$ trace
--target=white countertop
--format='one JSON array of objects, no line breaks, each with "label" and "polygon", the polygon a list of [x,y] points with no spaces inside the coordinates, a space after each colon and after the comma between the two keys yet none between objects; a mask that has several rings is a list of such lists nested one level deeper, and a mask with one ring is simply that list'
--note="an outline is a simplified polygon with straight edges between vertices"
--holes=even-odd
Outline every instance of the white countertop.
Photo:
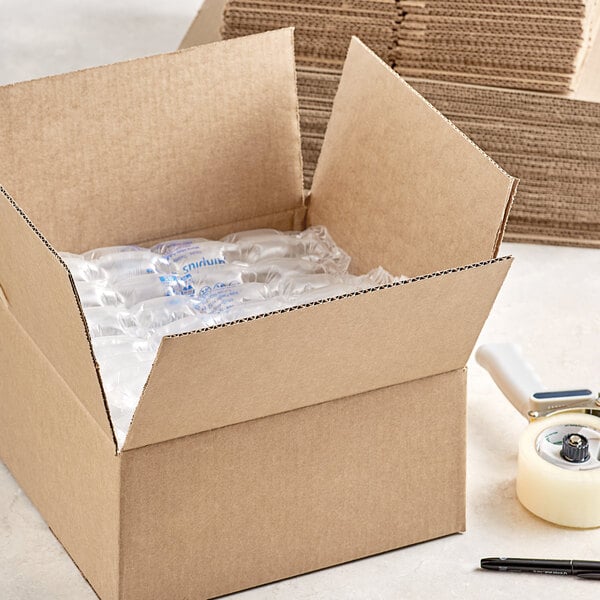
[{"label": "white countertop", "polygon": [[[576,578],[482,572],[476,568],[482,556],[527,556],[543,558],[572,558],[600,560],[600,530],[568,530],[541,521],[522,508],[515,496],[517,440],[527,424],[501,395],[485,371],[471,364],[469,379],[468,496],[468,532],[266,586],[230,597],[242,600],[326,599],[471,598],[475,599],[536,598],[549,593],[584,599],[598,596],[600,583]],[[502,254],[512,254],[517,258],[479,341],[518,341],[548,387],[600,387],[600,250],[514,244],[504,244]],[[199,0],[121,1],[113,0],[55,0],[42,3],[25,0],[1,0],[0,15],[4,33],[0,38],[0,84],[176,49],[199,6]],[[5,467],[0,462],[0,598],[10,600],[91,600],[97,598]]]}]

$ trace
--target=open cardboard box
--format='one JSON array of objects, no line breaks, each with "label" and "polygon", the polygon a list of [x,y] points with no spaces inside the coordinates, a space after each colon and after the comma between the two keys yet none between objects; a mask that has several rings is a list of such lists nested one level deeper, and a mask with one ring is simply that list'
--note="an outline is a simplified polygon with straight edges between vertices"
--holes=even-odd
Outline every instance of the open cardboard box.
[{"label": "open cardboard box", "polygon": [[[465,526],[465,364],[512,261],[495,258],[516,183],[356,39],[352,43],[312,192],[303,199],[292,30],[282,30],[169,54],[0,88],[0,162],[5,190],[0,196],[0,455],[99,596],[104,599],[207,598],[463,530]],[[252,227],[296,228],[324,224],[361,272],[381,264],[392,273],[415,277],[407,282],[200,332],[164,339],[123,448],[117,449],[93,352],[73,280],[55,250],[78,252],[94,247],[196,235],[215,237]]]}]

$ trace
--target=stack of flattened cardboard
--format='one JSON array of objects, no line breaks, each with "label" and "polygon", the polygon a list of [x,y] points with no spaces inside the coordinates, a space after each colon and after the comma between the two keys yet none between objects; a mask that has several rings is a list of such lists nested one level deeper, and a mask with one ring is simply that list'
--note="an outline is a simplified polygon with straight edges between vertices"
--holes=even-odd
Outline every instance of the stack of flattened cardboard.
[{"label": "stack of flattened cardboard", "polygon": [[[521,178],[520,190],[509,220],[506,238],[515,241],[530,241],[573,245],[600,246],[600,79],[600,36],[596,36],[597,42],[586,48],[586,35],[581,34],[576,45],[579,50],[572,58],[572,65],[585,59],[561,84],[561,89],[571,86],[575,90],[561,94],[552,94],[534,90],[528,91],[411,77],[409,81],[433,104],[454,121],[481,147],[508,170]],[[242,2],[238,0],[205,0],[204,8],[181,45],[185,47],[217,40],[221,34],[231,37],[280,25],[297,25],[301,40],[296,44],[298,56],[298,84],[304,165],[305,188],[310,190],[340,76],[341,58],[324,61],[321,51],[325,38],[333,47],[342,48],[341,38],[356,34],[367,39],[371,31],[354,23],[353,30],[342,28],[348,13],[356,15],[370,6],[383,6],[384,2],[312,0],[286,5],[264,2]],[[515,15],[524,14],[526,6],[530,14],[560,16],[566,23],[574,19],[565,13],[579,14],[580,31],[592,31],[596,3],[576,0],[547,0],[524,4],[516,0],[495,0],[485,4],[486,9],[512,9]],[[397,10],[395,24],[390,26],[393,36],[393,47],[387,54],[379,48],[380,55],[399,72],[405,71],[400,65],[402,27],[408,20],[409,2],[402,2],[403,10]],[[555,49],[568,47],[545,39],[547,68],[555,68]],[[484,8],[475,0],[462,0],[462,10],[475,18]],[[297,14],[316,14],[318,9],[322,19],[314,21],[310,36]],[[447,5],[448,10],[458,10],[458,3],[420,2],[421,14],[434,3],[437,8]],[[240,30],[241,16],[250,4],[254,11]],[[487,49],[487,34],[478,32],[479,47]],[[512,65],[511,72],[517,73],[512,56],[508,54],[506,64]],[[523,58],[530,47],[522,34]],[[498,57],[506,52],[497,50]]]},{"label": "stack of flattened cardboard", "polygon": [[356,35],[384,60],[389,61],[395,44],[398,9],[396,0],[304,0],[300,2],[289,0],[241,0],[227,3],[223,31],[225,39],[293,25],[296,31],[296,52],[299,63],[320,68],[340,68],[344,60],[351,37]]},{"label": "stack of flattened cardboard", "polygon": [[[521,179],[517,200],[513,206],[506,234],[506,240],[600,247],[600,102],[549,94],[408,78],[409,83],[505,168]],[[308,69],[301,69],[298,78],[305,167],[305,185],[309,188],[316,165],[332,105],[338,76],[331,71],[328,75]]]},{"label": "stack of flattened cardboard", "polygon": [[302,148],[304,164],[304,172],[305,188],[310,189],[326,130],[340,76],[339,71],[318,69],[307,67],[298,66],[297,81],[300,106],[300,117],[302,136]]},{"label": "stack of flattened cardboard", "polygon": [[293,25],[297,30],[297,53],[300,64],[328,68],[339,68],[351,34],[360,37],[382,58],[394,66],[399,73],[406,76],[474,84],[562,93],[575,89],[578,72],[600,23],[600,0],[305,0],[298,2],[279,0],[231,0],[226,3],[222,35],[227,38]]},{"label": "stack of flattened cardboard", "polygon": [[516,172],[521,179],[518,198],[512,210],[506,240],[574,245],[600,246],[600,103],[529,92],[422,80],[410,80],[411,84],[509,171]]},{"label": "stack of flattened cardboard", "polygon": [[397,43],[392,57],[398,71],[403,75],[467,83],[562,93],[573,89],[579,65],[586,53],[597,25],[600,14],[596,0],[400,0],[398,4],[403,13],[398,29]]}]

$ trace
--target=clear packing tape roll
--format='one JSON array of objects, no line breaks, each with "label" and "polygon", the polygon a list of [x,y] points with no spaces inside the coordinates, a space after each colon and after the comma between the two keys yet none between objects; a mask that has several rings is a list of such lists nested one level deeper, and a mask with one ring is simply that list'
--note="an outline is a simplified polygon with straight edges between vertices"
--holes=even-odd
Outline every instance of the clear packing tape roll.
[{"label": "clear packing tape roll", "polygon": [[364,275],[353,275],[348,272],[350,257],[336,245],[324,227],[314,226],[300,232],[263,229],[231,234],[218,241],[199,238],[168,240],[147,248],[129,245],[94,249],[82,254],[60,253],[73,277],[88,325],[118,442],[121,447],[163,337],[195,331],[304,304],[335,297],[400,281],[379,267]]},{"label": "clear packing tape roll", "polygon": [[600,416],[600,401],[597,393],[587,388],[547,390],[523,355],[519,347],[510,343],[494,343],[481,345],[476,352],[476,361],[488,371],[497,385],[518,412],[531,421],[520,438],[519,447],[517,485],[517,497],[529,511],[550,522],[567,527],[586,528],[600,527]]},{"label": "clear packing tape roll", "polygon": [[[528,426],[520,438],[519,447],[517,485],[517,495],[521,503],[530,511],[543,519],[563,526],[577,528],[600,527],[600,418],[589,414],[574,412],[565,412],[535,421]],[[569,464],[559,457],[560,449],[559,443],[564,433],[573,431],[582,431],[589,440],[591,457],[587,462],[580,464]]]}]

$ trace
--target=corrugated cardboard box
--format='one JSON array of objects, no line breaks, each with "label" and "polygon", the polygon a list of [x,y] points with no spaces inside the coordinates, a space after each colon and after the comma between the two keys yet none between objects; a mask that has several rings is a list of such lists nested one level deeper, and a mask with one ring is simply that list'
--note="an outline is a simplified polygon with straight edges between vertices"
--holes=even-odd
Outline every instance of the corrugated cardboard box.
[{"label": "corrugated cardboard box", "polygon": [[[357,40],[352,43],[310,199],[303,199],[292,30],[282,31],[0,88],[0,162],[5,190],[0,196],[0,454],[101,599],[161,599],[208,598],[465,529],[465,364],[511,262],[495,258],[516,183]],[[406,283],[164,340],[122,450],[117,450],[94,354],[72,278],[56,252],[193,235],[215,236],[253,227],[300,228],[313,222],[326,225],[360,272],[380,264],[392,272],[414,277]]]}]

